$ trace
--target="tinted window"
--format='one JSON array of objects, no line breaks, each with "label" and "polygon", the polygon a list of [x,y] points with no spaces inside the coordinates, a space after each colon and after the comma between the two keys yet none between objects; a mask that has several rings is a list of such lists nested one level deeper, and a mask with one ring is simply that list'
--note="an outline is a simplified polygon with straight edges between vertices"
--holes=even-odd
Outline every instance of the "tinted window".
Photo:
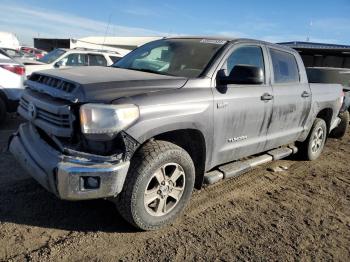
[{"label": "tinted window", "polygon": [[10,49],[6,49],[6,51],[9,55],[13,57],[17,57],[18,55],[18,53],[14,50]]},{"label": "tinted window", "polygon": [[62,59],[61,62],[62,66],[83,66],[87,65],[86,60],[86,55],[84,54],[76,54],[72,53],[74,54],[70,54]]},{"label": "tinted window", "polygon": [[93,54],[89,54],[89,65],[92,66],[107,66],[107,62],[105,58],[103,57],[105,56]]},{"label": "tinted window", "polygon": [[199,77],[215,55],[227,42],[222,40],[202,39],[163,39],[148,43],[134,50],[113,65],[114,67],[123,68],[134,70],[150,72],[158,74],[170,75],[193,78]]},{"label": "tinted window", "polygon": [[233,51],[233,52],[230,56],[227,61],[227,75],[229,75],[234,67],[237,65],[249,65],[262,68],[264,72],[264,65],[263,54],[261,48],[256,46],[246,46],[244,47],[240,47]]},{"label": "tinted window", "polygon": [[65,51],[60,49],[56,49],[50,52],[40,59],[38,61],[46,63],[51,63],[53,62],[60,57],[65,53]]},{"label": "tinted window", "polygon": [[274,49],[270,49],[271,56],[272,60],[274,75],[274,82],[277,83],[284,83],[299,82],[299,75],[297,63],[295,58],[294,55],[290,54],[286,52],[280,51]]}]

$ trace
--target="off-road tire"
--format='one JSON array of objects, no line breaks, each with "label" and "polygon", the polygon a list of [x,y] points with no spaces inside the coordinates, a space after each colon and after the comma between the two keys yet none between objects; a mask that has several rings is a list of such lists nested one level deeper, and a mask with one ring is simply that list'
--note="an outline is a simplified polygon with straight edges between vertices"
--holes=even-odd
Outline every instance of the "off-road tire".
[{"label": "off-road tire", "polygon": [[0,97],[0,125],[4,123],[6,119],[7,114],[7,110],[5,101]]},{"label": "off-road tire", "polygon": [[330,136],[330,137],[334,138],[338,138],[339,139],[345,136],[345,135],[347,131],[349,126],[350,116],[349,112],[347,111],[344,112],[339,114],[339,116],[338,116],[341,120],[341,121],[338,126],[331,131]]},{"label": "off-road tire", "polygon": [[[178,146],[169,142],[153,140],[148,142],[138,150],[132,158],[130,166],[122,192],[113,200],[116,204],[118,211],[125,220],[137,228],[143,230],[156,230],[173,223],[186,206],[191,196],[194,185],[195,177],[195,170],[193,162],[190,156],[185,150]],[[151,178],[157,169],[168,163],[175,163],[180,164],[184,172],[185,182],[183,192],[176,206],[163,216],[152,216],[147,211],[144,202],[144,193]]]},{"label": "off-road tire", "polygon": [[[304,142],[300,143],[297,144],[299,151],[299,155],[302,159],[311,161],[317,159],[320,155],[324,147],[327,136],[327,128],[326,123],[323,119],[317,118],[316,118],[311,129],[307,138]],[[317,132],[321,129],[322,129],[323,135],[323,137],[319,147],[317,151],[314,151],[313,148],[316,132]]]}]

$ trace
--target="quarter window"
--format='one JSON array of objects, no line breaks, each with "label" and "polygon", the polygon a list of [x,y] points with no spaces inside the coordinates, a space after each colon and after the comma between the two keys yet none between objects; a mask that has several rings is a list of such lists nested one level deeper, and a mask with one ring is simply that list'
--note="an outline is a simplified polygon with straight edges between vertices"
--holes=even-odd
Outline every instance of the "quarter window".
[{"label": "quarter window", "polygon": [[114,56],[110,56],[108,57],[112,60],[113,64],[120,60],[122,58],[120,57]]},{"label": "quarter window", "polygon": [[292,54],[285,52],[273,49],[270,49],[271,56],[274,74],[274,82],[277,83],[292,83],[299,82],[300,80],[299,72],[297,63],[295,58]]},{"label": "quarter window", "polygon": [[260,47],[256,46],[243,46],[245,47],[240,47],[233,51],[233,52],[229,57],[226,64],[227,66],[227,75],[231,75],[230,74],[233,68],[237,65],[248,65],[257,67],[261,68],[264,73],[264,62],[262,50]]}]

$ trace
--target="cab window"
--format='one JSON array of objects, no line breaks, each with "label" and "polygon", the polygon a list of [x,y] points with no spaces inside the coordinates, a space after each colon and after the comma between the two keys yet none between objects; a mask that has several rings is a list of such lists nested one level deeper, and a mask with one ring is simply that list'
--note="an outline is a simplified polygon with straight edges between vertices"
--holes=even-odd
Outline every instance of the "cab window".
[{"label": "cab window", "polygon": [[87,65],[86,56],[85,54],[76,54],[72,53],[74,54],[70,54],[62,59],[60,63],[63,65],[61,66],[85,66]]},{"label": "cab window", "polygon": [[263,54],[261,47],[257,46],[243,46],[234,50],[227,60],[225,64],[223,69],[225,69],[227,77],[231,73],[232,69],[237,65],[248,65],[258,67],[262,69],[265,73]]},{"label": "cab window", "polygon": [[298,66],[294,55],[287,52],[281,51],[274,49],[270,49],[271,58],[273,67],[274,77],[274,83],[295,83],[300,81]]}]

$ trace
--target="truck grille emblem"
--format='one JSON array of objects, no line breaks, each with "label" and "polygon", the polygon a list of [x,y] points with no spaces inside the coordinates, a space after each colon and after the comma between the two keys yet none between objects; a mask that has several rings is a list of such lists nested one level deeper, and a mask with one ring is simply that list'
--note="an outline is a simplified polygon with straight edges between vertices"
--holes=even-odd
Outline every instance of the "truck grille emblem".
[{"label": "truck grille emblem", "polygon": [[28,115],[30,119],[30,120],[34,120],[36,118],[37,114],[37,110],[35,105],[31,102],[29,102],[28,107]]}]

